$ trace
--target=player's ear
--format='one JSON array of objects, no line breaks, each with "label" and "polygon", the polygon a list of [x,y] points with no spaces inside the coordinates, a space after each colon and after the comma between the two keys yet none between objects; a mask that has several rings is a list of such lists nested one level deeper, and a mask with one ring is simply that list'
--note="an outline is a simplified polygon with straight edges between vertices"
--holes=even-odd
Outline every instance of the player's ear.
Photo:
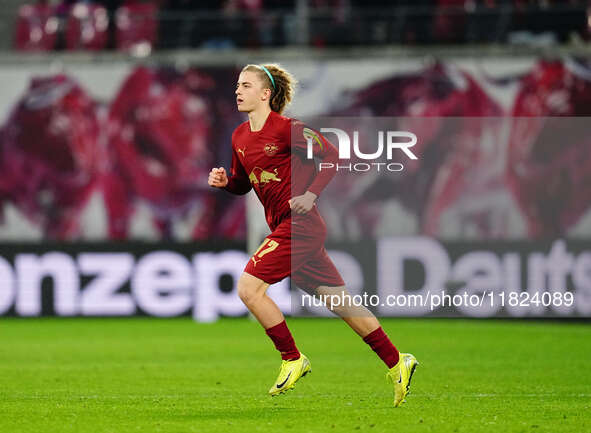
[{"label": "player's ear", "polygon": [[270,98],[271,94],[271,90],[267,88],[264,90],[262,101],[267,100]]}]

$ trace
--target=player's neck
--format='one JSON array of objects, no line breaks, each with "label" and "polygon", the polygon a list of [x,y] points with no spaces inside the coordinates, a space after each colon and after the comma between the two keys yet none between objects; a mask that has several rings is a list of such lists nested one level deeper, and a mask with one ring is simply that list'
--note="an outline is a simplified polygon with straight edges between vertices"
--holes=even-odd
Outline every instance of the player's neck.
[{"label": "player's neck", "polygon": [[251,132],[256,132],[260,131],[263,127],[271,111],[270,107],[266,106],[267,107],[261,107],[261,109],[254,110],[249,112],[248,115]]}]

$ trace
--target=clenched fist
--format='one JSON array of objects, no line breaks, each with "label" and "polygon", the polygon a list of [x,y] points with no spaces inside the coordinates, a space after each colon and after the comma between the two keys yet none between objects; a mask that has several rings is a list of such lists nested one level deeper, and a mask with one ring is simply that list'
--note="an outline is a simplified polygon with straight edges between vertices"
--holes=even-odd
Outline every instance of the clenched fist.
[{"label": "clenched fist", "polygon": [[308,191],[302,195],[294,197],[288,201],[290,206],[291,210],[297,214],[305,214],[309,212],[313,208],[315,201],[317,197],[314,193]]},{"label": "clenched fist", "polygon": [[208,184],[213,187],[224,188],[228,183],[228,178],[225,170],[222,166],[218,168],[214,168],[210,171],[208,179]]}]

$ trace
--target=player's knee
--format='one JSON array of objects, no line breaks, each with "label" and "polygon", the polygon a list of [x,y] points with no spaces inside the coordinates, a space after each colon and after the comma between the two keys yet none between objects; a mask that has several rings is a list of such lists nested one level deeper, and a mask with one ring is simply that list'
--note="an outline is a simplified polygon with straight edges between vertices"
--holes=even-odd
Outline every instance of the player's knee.
[{"label": "player's knee", "polygon": [[349,314],[351,309],[348,306],[339,304],[335,305],[331,302],[327,302],[326,305],[327,309],[332,313],[338,316],[339,317],[345,317]]},{"label": "player's knee", "polygon": [[241,277],[238,282],[238,294],[241,300],[247,305],[253,304],[257,302],[257,300],[261,298],[264,292],[255,284],[253,282]]},{"label": "player's knee", "polygon": [[238,294],[243,303],[247,305],[252,305],[257,303],[257,302],[262,296],[256,289],[250,286],[238,286]]}]

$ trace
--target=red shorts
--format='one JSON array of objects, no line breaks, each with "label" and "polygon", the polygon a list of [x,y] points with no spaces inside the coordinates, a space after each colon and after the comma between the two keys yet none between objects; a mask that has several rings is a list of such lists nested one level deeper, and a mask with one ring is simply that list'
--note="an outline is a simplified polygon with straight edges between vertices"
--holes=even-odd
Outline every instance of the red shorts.
[{"label": "red shorts", "polygon": [[323,220],[315,208],[306,215],[296,215],[281,222],[271,234],[267,236],[260,246],[250,259],[244,271],[270,284],[275,284],[289,275],[298,287],[305,289],[313,289],[321,285],[333,287],[338,286],[344,286],[344,281],[329,257],[324,246],[326,235],[326,227]]}]

